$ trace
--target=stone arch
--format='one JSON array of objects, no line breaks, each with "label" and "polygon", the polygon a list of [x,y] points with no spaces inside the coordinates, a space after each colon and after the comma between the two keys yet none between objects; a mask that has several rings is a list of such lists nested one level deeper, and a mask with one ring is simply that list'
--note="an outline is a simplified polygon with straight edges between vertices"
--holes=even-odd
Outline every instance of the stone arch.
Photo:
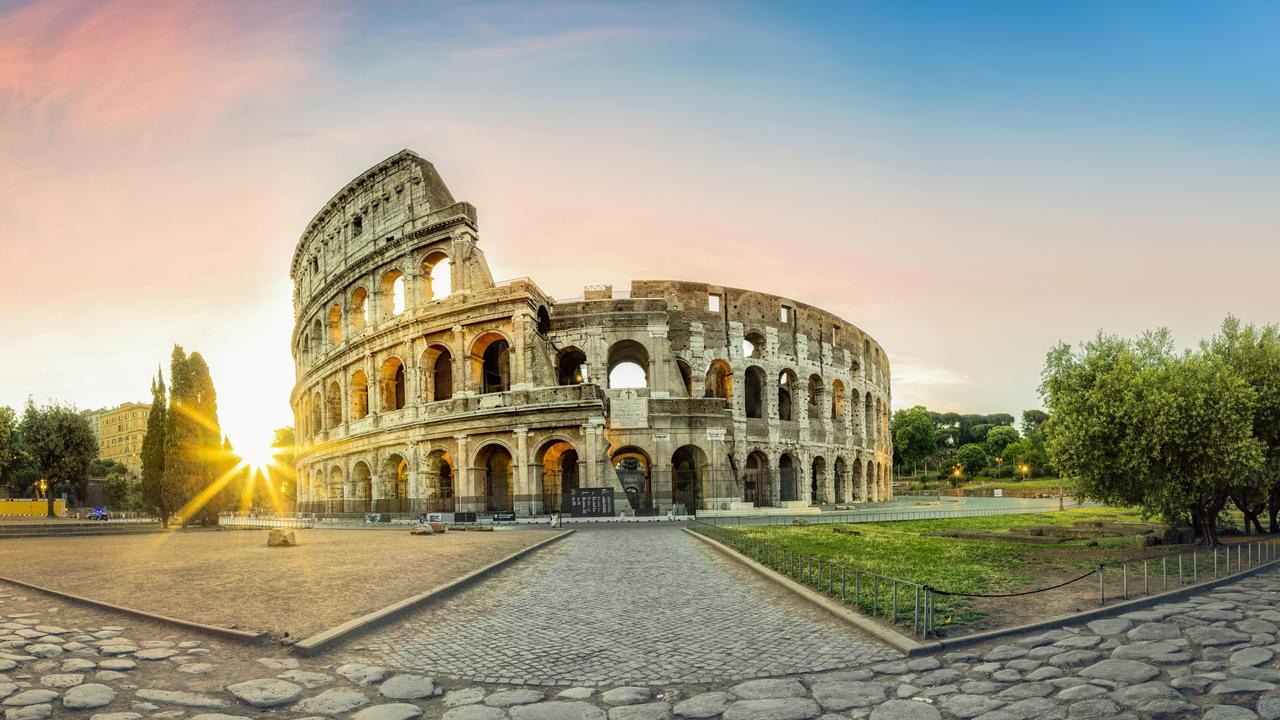
[{"label": "stone arch", "polygon": [[863,441],[863,446],[869,448],[874,446],[874,442],[876,435],[876,422],[874,405],[874,401],[871,392],[865,393],[864,410]]},{"label": "stone arch", "polygon": [[406,308],[405,299],[405,283],[404,274],[397,268],[392,268],[383,275],[379,284],[380,314],[380,319],[396,316],[404,312]]},{"label": "stone arch", "polygon": [[729,363],[721,359],[716,359],[711,362],[706,375],[706,397],[714,397],[724,399],[727,405],[732,405],[733,399],[733,371]]},{"label": "stone arch", "polygon": [[811,420],[821,420],[825,406],[822,397],[824,389],[824,383],[821,377],[817,374],[812,374],[809,379],[808,386],[808,415]]},{"label": "stone arch", "polygon": [[430,510],[448,512],[454,510],[455,484],[456,473],[452,456],[443,448],[436,447],[429,452],[424,463],[424,493]]},{"label": "stone arch", "polygon": [[453,394],[453,360],[452,355],[448,347],[439,343],[431,343],[424,351],[421,358],[424,380],[422,394],[424,402],[432,402],[450,399]]},{"label": "stone arch", "polygon": [[311,398],[309,403],[310,425],[309,430],[312,435],[318,434],[324,429],[322,414],[322,396],[318,389],[311,394]]},{"label": "stone arch", "polygon": [[311,350],[313,354],[313,358],[318,359],[324,354],[325,333],[321,318],[317,317],[313,321],[311,330],[309,337],[312,344]]},{"label": "stone arch", "polygon": [[634,388],[649,387],[649,353],[644,345],[634,340],[621,340],[609,347],[607,367],[608,388]]},{"label": "stone arch", "polygon": [[649,454],[641,448],[634,446],[623,446],[610,454],[610,461],[618,481],[620,483],[634,513],[639,515],[652,513],[654,509],[653,497],[652,464]]},{"label": "stone arch", "polygon": [[573,443],[563,438],[553,437],[544,441],[535,454],[535,468],[540,477],[535,487],[540,493],[542,511],[546,513],[569,512],[569,503],[572,491],[581,487],[580,457],[577,449]]},{"label": "stone arch", "polygon": [[365,418],[369,412],[368,389],[368,379],[366,374],[362,369],[357,369],[352,374],[350,386],[350,416],[353,421]]},{"label": "stone arch", "polygon": [[405,368],[403,363],[397,356],[390,356],[382,364],[380,370],[380,408],[384,411],[391,411],[405,408],[406,397],[405,390]]},{"label": "stone arch", "polygon": [[866,487],[863,463],[860,457],[855,456],[850,465],[850,469],[849,490],[855,502],[864,502],[866,499]]},{"label": "stone arch", "polygon": [[511,511],[514,506],[514,462],[512,453],[506,445],[496,441],[490,441],[481,446],[475,456],[474,466],[478,481],[477,485],[481,493],[485,511],[490,512],[500,512]]},{"label": "stone arch", "polygon": [[342,394],[340,385],[336,380],[332,380],[328,385],[326,401],[327,413],[327,428],[330,429],[336,428],[342,424]]},{"label": "stone arch", "polygon": [[337,345],[342,341],[343,337],[342,314],[342,309],[340,305],[335,303],[330,307],[327,318],[327,328],[329,340],[332,345]]},{"label": "stone arch", "polygon": [[762,334],[757,331],[749,331],[744,335],[743,346],[743,354],[744,358],[761,358],[764,356],[766,340]]},{"label": "stone arch", "polygon": [[676,514],[692,515],[701,505],[704,494],[704,481],[707,464],[706,453],[696,445],[690,444],[679,447],[672,455],[672,503]]},{"label": "stone arch", "polygon": [[503,392],[509,390],[512,382],[510,369],[511,353],[511,344],[504,334],[496,331],[489,331],[482,334],[473,342],[471,352],[472,378],[481,393]]},{"label": "stone arch", "polygon": [[844,396],[844,386],[841,380],[835,379],[832,384],[831,419],[835,421],[842,421],[844,416],[844,407],[845,403]]},{"label": "stone arch", "polygon": [[743,478],[743,501],[752,502],[761,507],[773,505],[772,496],[772,485],[769,470],[769,460],[767,455],[758,449],[749,452],[745,462]]},{"label": "stone arch", "polygon": [[452,283],[451,260],[447,253],[437,248],[430,251],[424,256],[420,265],[420,294],[422,303],[426,303],[447,298],[452,292]]},{"label": "stone arch", "polygon": [[688,362],[682,358],[676,358],[677,369],[680,375],[682,386],[685,391],[687,397],[694,397],[692,368]]},{"label": "stone arch", "polygon": [[745,377],[746,382],[745,389],[745,402],[746,418],[763,418],[765,411],[765,395],[767,382],[763,368],[757,365],[751,365],[746,368]]},{"label": "stone arch", "polygon": [[799,482],[798,472],[800,468],[800,463],[791,452],[785,452],[779,457],[778,466],[778,479],[779,499],[784,502],[800,500],[798,481]]},{"label": "stone arch", "polygon": [[536,315],[536,332],[543,337],[547,336],[551,330],[551,319],[548,310],[544,304],[538,308]]},{"label": "stone arch", "polygon": [[348,320],[352,332],[358,332],[364,330],[368,323],[368,291],[362,286],[358,286],[352,290],[348,304]]},{"label": "stone arch", "polygon": [[574,346],[568,346],[558,351],[556,361],[558,385],[572,385],[587,383],[587,359],[585,353],[580,349]]},{"label": "stone arch", "polygon": [[844,503],[848,502],[849,496],[849,488],[847,464],[843,456],[837,457],[834,465],[833,490],[833,502],[838,503]]},{"label": "stone arch", "polygon": [[794,371],[788,368],[781,371],[778,378],[778,418],[783,421],[789,421],[794,420],[793,405],[794,394],[797,387],[798,380]]},{"label": "stone arch", "polygon": [[352,472],[350,492],[348,496],[347,512],[366,512],[371,507],[372,495],[372,475],[368,465],[364,460],[356,462],[352,467]]},{"label": "stone arch", "polygon": [[402,454],[395,452],[388,455],[382,464],[379,480],[379,487],[374,499],[394,502],[388,502],[378,511],[395,512],[404,512],[410,492],[409,483],[409,471],[408,462]]},{"label": "stone arch", "polygon": [[324,498],[328,502],[330,509],[330,513],[336,511],[335,507],[335,503],[340,503],[344,498],[345,489],[344,484],[344,474],[340,466],[335,465],[330,468],[328,475],[326,492]]},{"label": "stone arch", "polygon": [[821,456],[816,456],[811,463],[810,480],[810,504],[829,504],[833,502],[829,488],[826,459]]}]

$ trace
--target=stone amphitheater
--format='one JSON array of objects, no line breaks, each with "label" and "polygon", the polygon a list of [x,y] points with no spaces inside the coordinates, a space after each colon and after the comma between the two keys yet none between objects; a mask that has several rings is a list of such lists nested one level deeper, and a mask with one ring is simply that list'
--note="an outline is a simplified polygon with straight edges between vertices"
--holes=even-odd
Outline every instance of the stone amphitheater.
[{"label": "stone amphitheater", "polygon": [[890,499],[890,367],[878,342],[847,321],[804,303],[759,292],[697,282],[633,281],[629,293],[588,285],[580,298],[556,300],[527,278],[495,282],[480,246],[476,207],[455,199],[432,164],[406,149],[379,163],[343,187],[308,223],[293,256],[296,383],[291,396],[299,442],[298,510],[325,513],[514,512],[521,517],[569,510],[570,498],[612,493],[614,514],[630,515],[804,511],[821,506]]}]

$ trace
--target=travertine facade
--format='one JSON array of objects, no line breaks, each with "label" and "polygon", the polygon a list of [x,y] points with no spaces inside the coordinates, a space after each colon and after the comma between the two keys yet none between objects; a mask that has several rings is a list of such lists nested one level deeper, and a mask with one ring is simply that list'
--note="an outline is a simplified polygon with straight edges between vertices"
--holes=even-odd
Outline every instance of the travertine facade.
[{"label": "travertine facade", "polygon": [[693,282],[634,281],[629,296],[592,286],[579,299],[556,301],[527,278],[495,284],[479,246],[476,208],[455,200],[430,162],[404,150],[359,176],[331,199],[304,230],[293,259],[297,383],[292,395],[300,446],[299,509],[323,512],[514,511],[523,515],[559,510],[571,487],[614,487],[617,509],[629,512],[703,511],[883,500],[890,494],[889,363],[881,347],[853,324],[804,303],[752,291]]},{"label": "travertine facade", "polygon": [[141,475],[141,446],[145,435],[150,408],[149,404],[128,402],[117,407],[103,412],[96,417],[96,433],[99,447],[98,455],[100,459],[117,461],[125,465],[132,474]]}]

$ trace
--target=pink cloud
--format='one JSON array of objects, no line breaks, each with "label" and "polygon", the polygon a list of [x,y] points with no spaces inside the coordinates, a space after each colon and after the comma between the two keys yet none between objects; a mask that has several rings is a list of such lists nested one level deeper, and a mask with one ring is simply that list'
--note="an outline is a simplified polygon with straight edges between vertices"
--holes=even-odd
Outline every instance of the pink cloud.
[{"label": "pink cloud", "polygon": [[28,142],[58,137],[101,139],[127,134],[137,140],[171,123],[209,127],[240,101],[264,96],[306,73],[307,30],[321,27],[310,4],[111,0],[52,0],[21,6],[0,17],[0,140]]}]

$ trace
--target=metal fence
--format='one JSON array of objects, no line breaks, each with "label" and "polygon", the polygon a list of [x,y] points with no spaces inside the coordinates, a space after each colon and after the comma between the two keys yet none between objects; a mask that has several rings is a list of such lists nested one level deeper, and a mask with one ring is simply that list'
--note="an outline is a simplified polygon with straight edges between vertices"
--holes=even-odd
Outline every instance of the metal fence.
[{"label": "metal fence", "polygon": [[1280,559],[1280,538],[1230,544],[1220,547],[1192,550],[1137,560],[1116,562],[1097,566],[1098,579],[1099,603],[1102,607],[1108,602],[1158,594],[1203,582],[1215,580]]},{"label": "metal fence", "polygon": [[[740,516],[700,517],[698,521],[716,525],[792,525],[798,518],[810,524],[852,524],[857,523],[944,519],[1005,515],[1031,514],[1053,512],[1057,508],[1041,507],[1019,508],[977,508],[958,510],[945,510],[867,511],[844,513],[801,514],[793,515],[785,514],[761,516]],[[1074,507],[1085,505],[1070,505]]]},{"label": "metal fence", "polygon": [[219,524],[223,526],[236,527],[277,528],[289,528],[308,529],[313,527],[314,523],[311,518],[251,515],[228,513],[219,515]]},{"label": "metal fence", "polygon": [[892,625],[910,629],[911,633],[923,638],[932,637],[934,624],[934,595],[930,588],[922,584],[852,568],[787,548],[781,544],[747,537],[741,533],[694,519],[688,527],[786,576],[873,617],[885,620]]}]

